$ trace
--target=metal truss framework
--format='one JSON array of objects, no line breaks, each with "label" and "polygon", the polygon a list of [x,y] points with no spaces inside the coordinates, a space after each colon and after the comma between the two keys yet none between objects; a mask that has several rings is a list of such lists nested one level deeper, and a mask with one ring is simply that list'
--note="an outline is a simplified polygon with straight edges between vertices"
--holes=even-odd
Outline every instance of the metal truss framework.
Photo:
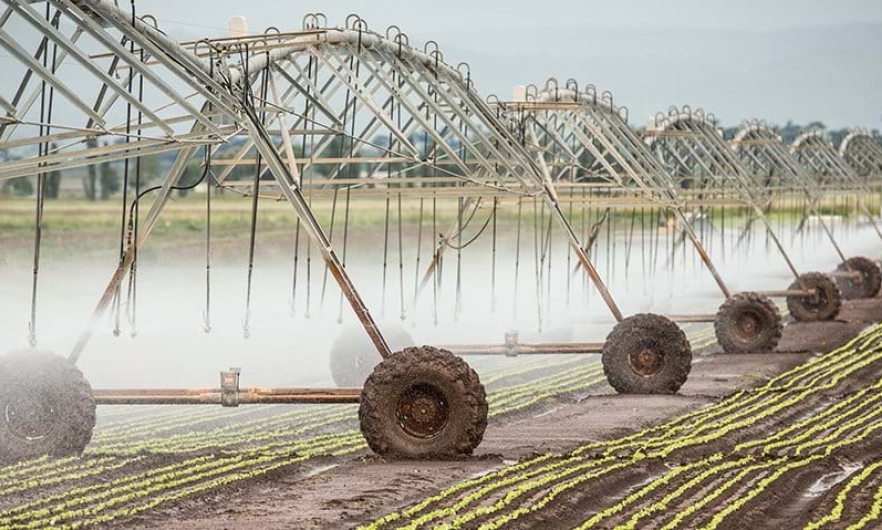
[{"label": "metal truss framework", "polygon": [[771,203],[771,196],[767,190],[780,187],[778,179],[758,181],[757,176],[748,169],[723,139],[722,131],[717,127],[715,116],[700,109],[693,110],[685,105],[681,110],[673,106],[667,114],[658,113],[644,132],[645,141],[663,162],[681,187],[696,187],[712,194],[732,195],[752,209],[753,214],[760,219],[795,279],[799,282],[800,275],[764,212]]},{"label": "metal truss framework", "polygon": [[[859,208],[873,227],[878,236],[882,239],[882,230],[866,203],[866,198],[873,193],[870,181],[872,174],[872,157],[875,151],[871,145],[876,143],[869,137],[861,133],[852,133],[843,140],[842,151],[850,153],[847,159],[836,150],[826,134],[817,130],[810,130],[799,135],[790,146],[791,153],[808,173],[813,176],[816,184],[822,188],[834,187],[855,193]],[[867,170],[866,175],[860,175],[852,164]]]},{"label": "metal truss framework", "polygon": [[854,129],[842,139],[838,151],[839,155],[846,161],[859,176],[868,180],[870,184],[878,184],[882,174],[882,147],[867,129]]},{"label": "metal truss framework", "polygon": [[[443,196],[473,201],[483,197],[513,196],[542,199],[565,234],[568,243],[617,321],[624,319],[559,204],[558,187],[600,183],[642,201],[673,209],[726,298],[731,296],[683,211],[685,203],[708,205],[734,198],[752,207],[768,229],[793,274],[800,277],[762,212],[776,187],[766,179],[760,183],[725,144],[711,117],[686,108],[658,117],[643,138],[627,124],[627,110],[614,105],[610,93],[580,92],[573,82],[562,88],[555,81],[518,104],[488,103],[475,90],[467,63],[449,66],[434,41],[418,51],[396,26],[377,34],[359,16],[349,16],[344,27],[330,27],[322,14],[306,15],[300,31],[281,32],[271,27],[264,34],[178,43],[161,31],[154,18],[123,10],[112,0],[0,0],[0,45],[12,58],[3,70],[19,82],[0,92],[0,146],[16,158],[0,162],[0,180],[120,161],[138,163],[143,156],[174,152],[175,160],[160,186],[140,193],[130,209],[130,232],[116,269],[70,359],[75,362],[83,352],[97,320],[119,294],[119,288],[191,161],[204,151],[204,173],[218,186],[249,189],[256,199],[263,188],[274,187],[291,206],[382,358],[392,352],[310,206],[309,199],[345,190],[355,196]],[[143,219],[138,212],[139,199],[149,190],[157,193]],[[231,177],[241,167],[255,175],[250,185]],[[868,146],[850,157],[865,163]],[[596,351],[599,345],[584,345],[584,349]]]},{"label": "metal truss framework", "polygon": [[[841,163],[836,165],[841,171],[833,173],[812,171],[813,165],[807,167],[794,156],[793,151],[784,145],[776,131],[766,123],[756,120],[742,124],[730,144],[746,166],[751,169],[758,178],[778,181],[783,192],[794,191],[806,197],[809,211],[814,214],[843,263],[847,261],[828,224],[820,214],[819,205],[824,196],[831,194],[852,191],[860,194],[862,185],[847,171],[842,171]],[[871,216],[870,221],[875,224],[875,220]]]},{"label": "metal truss framework", "polygon": [[[36,2],[1,0],[7,7],[0,17],[0,43],[15,59],[22,79],[14,92],[0,94],[0,105],[7,113],[0,120],[0,138],[7,149],[19,149],[25,156],[0,164],[0,180],[172,151],[175,160],[94,312],[93,323],[107,309],[187,166],[202,148],[208,151],[217,184],[225,186],[234,167],[256,167],[255,194],[269,175],[294,211],[383,358],[391,352],[324,231],[312,213],[305,194],[343,185],[365,195],[378,188],[397,188],[394,193],[449,193],[456,196],[509,194],[543,199],[616,319],[623,318],[561,209],[549,174],[520,144],[511,125],[503,121],[476,93],[467,66],[449,67],[433,42],[420,51],[410,47],[407,36],[393,27],[383,35],[370,31],[362,19],[350,16],[344,28],[329,28],[321,15],[306,16],[302,31],[283,33],[273,30],[259,36],[177,43],[156,28],[154,19],[123,11],[109,0],[49,0],[40,11]],[[63,74],[68,64],[79,69],[89,88],[72,88]],[[60,116],[45,105],[46,91],[77,112]],[[82,336],[69,357],[78,359],[91,334],[91,327]],[[30,34],[13,36],[5,28],[14,27]],[[323,164],[334,167],[329,175],[315,170]]]},{"label": "metal truss framework", "polygon": [[790,153],[815,180],[815,183],[823,188],[836,186],[840,189],[860,189],[862,184],[858,179],[855,171],[843,157],[841,157],[825,133],[818,130],[810,130],[799,134],[790,146]]},{"label": "metal truss framework", "polygon": [[[574,186],[599,183],[608,185],[615,191],[630,194],[619,204],[634,204],[633,196],[652,205],[673,210],[688,237],[716,282],[725,298],[729,298],[731,293],[713,263],[683,210],[683,202],[675,183],[662,164],[627,122],[627,109],[614,105],[611,93],[605,92],[598,98],[596,88],[589,84],[584,92],[579,91],[577,83],[570,79],[562,89],[556,79],[550,79],[542,90],[533,85],[526,87],[525,101],[495,103],[502,114],[518,121],[525,141],[541,158],[559,187],[569,182]],[[678,321],[697,321],[697,316],[671,317]],[[713,316],[703,316],[704,320],[713,320]]]}]

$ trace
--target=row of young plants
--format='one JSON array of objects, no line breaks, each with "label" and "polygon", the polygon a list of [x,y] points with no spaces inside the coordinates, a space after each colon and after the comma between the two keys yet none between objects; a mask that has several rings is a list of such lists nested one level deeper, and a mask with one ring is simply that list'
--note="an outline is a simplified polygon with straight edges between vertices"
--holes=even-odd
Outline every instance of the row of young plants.
[{"label": "row of young plants", "polygon": [[259,468],[224,474],[215,479],[163,495],[149,497],[145,502],[118,509],[112,513],[86,519],[61,528],[65,530],[101,526],[109,522],[131,517],[152,510],[161,505],[203,493],[244,480],[256,478],[281,468],[298,464],[319,456],[339,457],[363,450],[364,446],[363,442],[359,438],[352,445],[340,444],[339,448],[331,450],[325,448],[321,451],[310,452],[275,461]]},{"label": "row of young plants", "polygon": [[[714,406],[691,413],[661,426],[650,428],[619,440],[587,444],[569,455],[545,455],[454,486],[401,512],[387,515],[366,527],[371,528],[390,526],[414,528],[445,518],[455,527],[499,511],[515,500],[532,492],[564,487],[557,483],[570,477],[569,470],[576,469],[579,473],[611,458],[617,458],[629,465],[641,463],[648,458],[663,460],[678,450],[703,444],[745,431],[757,424],[801,403],[811,395],[831,388],[858,370],[882,359],[878,341],[882,336],[882,327],[877,326],[844,346],[810,363],[802,365],[754,390],[740,392]],[[708,476],[720,473],[717,469]]]},{"label": "row of young plants", "polygon": [[209,431],[193,431],[188,433],[166,437],[144,438],[134,441],[125,441],[101,444],[89,448],[87,455],[127,455],[145,452],[170,455],[192,453],[212,449],[222,449],[232,447],[245,447],[277,440],[288,440],[317,430],[332,428],[338,424],[345,425],[351,424],[355,416],[354,406],[348,406],[334,406],[324,415],[313,413],[302,415],[284,415],[280,418],[273,418],[254,422],[247,426],[242,426],[238,431],[222,427]]},{"label": "row of young plants", "polygon": [[[348,436],[323,436],[292,445],[284,451],[270,451],[260,448],[227,456],[218,456],[207,461],[190,461],[188,466],[144,477],[134,481],[117,481],[116,484],[88,494],[67,495],[63,500],[50,506],[16,513],[7,524],[0,523],[0,530],[18,530],[44,528],[48,526],[59,528],[77,528],[88,524],[90,520],[106,523],[129,514],[125,505],[185,487],[192,487],[204,482],[202,489],[192,489],[192,494],[212,488],[211,484],[219,484],[216,480],[227,475],[258,476],[267,472],[266,467],[288,465],[319,456],[328,455],[349,448],[356,450],[363,447],[363,440],[354,433]],[[5,519],[5,511],[1,516]]]},{"label": "row of young plants", "polygon": [[[694,520],[689,526],[713,530],[748,503],[762,495],[768,488],[790,472],[810,465],[824,458],[837,449],[860,441],[866,437],[851,432],[855,427],[876,420],[876,415],[861,414],[859,420],[838,426],[822,413],[802,420],[798,423],[813,434],[830,431],[826,436],[814,437],[795,436],[782,445],[781,440],[773,442],[777,448],[785,448],[787,453],[798,457],[782,456],[775,460],[775,465],[762,464],[758,467],[755,462],[774,449],[764,444],[751,444],[750,448],[757,454],[743,454],[747,446],[730,453],[726,460],[694,476],[673,492],[654,504],[644,507],[633,514],[631,518],[616,528],[635,528],[638,521],[650,513],[669,514],[669,505],[683,495],[719,473],[735,474],[737,481],[715,487],[717,491],[728,491],[737,483],[743,489],[745,481],[753,484],[748,489],[723,501],[724,507],[718,511],[701,527]],[[807,450],[814,447],[821,447],[823,452],[804,457],[800,456]],[[685,513],[678,521],[676,517],[664,527],[671,528],[685,519]],[[877,353],[871,357],[878,359],[880,348],[877,343],[872,348],[863,350]],[[597,521],[596,517],[587,521],[581,528],[592,528]],[[613,512],[631,500],[627,498],[612,508]],[[874,391],[882,384],[881,380],[869,388]],[[882,425],[873,424],[868,429],[879,429]],[[866,366],[866,359],[854,365]],[[840,373],[830,380],[841,380]],[[651,483],[643,489],[649,490],[655,483]],[[828,387],[829,380],[819,386]],[[861,396],[851,401],[856,404]],[[748,475],[755,475],[753,479],[748,479]],[[853,366],[846,371],[852,372]]]},{"label": "row of young plants", "polygon": [[8,484],[14,481],[39,478],[77,470],[83,470],[95,465],[99,465],[113,460],[113,458],[97,459],[90,459],[86,460],[76,457],[72,457],[53,459],[47,456],[43,456],[33,460],[21,462],[4,468],[0,476],[0,484]]},{"label": "row of young plants", "polygon": [[[60,528],[77,528],[105,523],[140,513],[164,503],[194,495],[244,479],[256,477],[283,466],[306,462],[311,458],[353,453],[365,449],[363,438],[355,429],[355,406],[301,407],[278,414],[268,414],[264,411],[257,417],[206,430],[197,427],[224,420],[229,415],[197,412],[195,429],[188,426],[186,414],[157,411],[163,417],[152,423],[142,424],[142,419],[117,421],[109,424],[109,434],[97,433],[98,444],[89,448],[85,459],[52,460],[47,458],[0,469],[1,474],[24,476],[40,470],[46,471],[49,479],[66,466],[80,466],[91,471],[81,480],[72,472],[59,479],[56,484],[75,487],[46,489],[42,496],[0,511],[0,529],[40,528],[47,525]],[[537,360],[515,370],[506,367],[488,374],[489,384],[501,387],[489,395],[492,416],[497,417],[559,395],[584,389],[599,383],[597,376],[602,375],[599,363],[586,363],[584,358],[566,358],[552,361]],[[501,385],[504,381],[539,370],[550,372],[527,383]],[[156,454],[165,455],[162,466],[144,470],[141,459]],[[168,455],[201,453],[207,450],[212,454],[189,457],[182,461],[168,464]],[[95,482],[97,478],[116,474],[116,478]],[[186,432],[169,435],[176,430]]]},{"label": "row of young plants", "polygon": [[[737,421],[742,421],[744,426],[755,424],[766,409],[773,406],[777,411],[800,400],[793,400],[794,395],[801,397],[831,389],[853,373],[879,360],[879,350],[867,348],[882,337],[882,326],[877,326],[823,357],[799,366],[788,372],[772,379],[765,385],[751,389],[739,391],[710,407],[698,410],[667,423],[646,429],[617,440],[587,444],[576,450],[576,454],[602,450],[609,453],[638,449],[642,450],[649,446],[665,447],[675,439],[681,439]],[[795,384],[809,377],[813,384]]]},{"label": "row of young plants", "polygon": [[10,481],[6,487],[0,486],[0,499],[8,495],[39,489],[45,491],[68,484],[78,484],[90,478],[103,476],[143,462],[153,455],[182,455],[206,450],[225,451],[234,451],[254,446],[269,450],[275,447],[287,447],[299,437],[336,425],[342,421],[351,424],[342,426],[351,429],[354,412],[350,406],[344,414],[301,422],[289,427],[266,431],[270,426],[257,424],[248,433],[225,437],[218,435],[214,441],[201,439],[201,433],[195,432],[181,438],[174,437],[167,439],[159,438],[121,443],[112,446],[102,445],[91,447],[83,458],[69,458],[54,460],[45,457],[8,471],[6,474]]},{"label": "row of young plants", "polygon": [[[638,448],[642,450],[652,446],[668,450],[679,439],[681,444],[691,444],[691,438],[699,433],[722,428],[722,435],[731,430],[736,421],[738,427],[749,427],[781,410],[800,402],[808,396],[831,389],[848,376],[878,360],[879,356],[878,350],[867,349],[864,345],[873,343],[882,336],[882,331],[876,330],[857,338],[818,361],[797,367],[789,378],[776,377],[763,386],[738,392],[712,407],[698,411],[670,424],[663,425],[656,429],[648,429],[614,443],[589,444],[578,449],[577,453],[603,449],[609,452]],[[808,378],[813,384],[794,384]],[[647,433],[655,431],[662,434],[646,437]],[[700,441],[707,441],[712,437],[706,437]],[[812,366],[817,362],[823,366]]]},{"label": "row of young plants", "polygon": [[[820,453],[805,457],[800,456],[807,447],[819,445],[814,438],[807,440],[800,436],[792,439],[786,455],[779,456],[772,465],[767,462],[756,466],[757,462],[762,460],[770,451],[762,445],[751,445],[753,454],[739,457],[746,449],[737,449],[730,454],[726,460],[694,476],[674,491],[655,503],[639,510],[625,523],[616,528],[635,528],[638,521],[653,513],[670,514],[669,510],[670,505],[688,492],[721,474],[735,474],[738,481],[713,486],[716,498],[736,484],[743,488],[749,474],[755,475],[754,484],[742,495],[736,495],[725,500],[725,508],[715,513],[703,528],[712,529],[717,527],[729,516],[736,512],[749,502],[758,497],[771,485],[786,475],[790,471],[810,465],[830,455],[837,449],[860,442],[865,437],[852,435],[848,430],[835,429],[834,436],[823,437],[828,443]],[[617,512],[654,486],[657,481],[653,481],[646,487],[612,507],[607,511]],[[687,516],[695,515],[694,509],[685,513],[681,513],[665,527],[674,528],[670,523],[682,522]],[[597,521],[596,517],[587,521],[581,528],[591,528]],[[811,423],[809,417],[799,423],[808,427]],[[879,429],[882,425],[874,424],[870,428]],[[825,418],[818,418],[820,422],[826,423]],[[711,486],[706,484],[705,491],[710,490]],[[878,388],[882,380],[872,387]]]},{"label": "row of young plants", "polygon": [[225,409],[220,407],[196,406],[168,407],[166,411],[157,411],[151,414],[141,414],[137,406],[124,407],[133,414],[129,417],[106,424],[99,424],[93,436],[93,443],[99,443],[130,440],[146,436],[164,435],[185,429],[198,429],[200,425],[211,424],[222,421],[226,424],[238,423],[239,418],[260,418],[271,415],[281,407],[277,405],[259,405],[252,407],[244,407],[236,409]]},{"label": "row of young plants", "polygon": [[747,479],[757,473],[763,473],[767,470],[779,467],[788,460],[784,457],[745,466],[733,475],[715,482],[712,488],[701,499],[690,499],[686,506],[675,513],[673,518],[662,526],[662,530],[673,530],[682,526],[686,520],[700,513],[713,503],[719,500],[726,493],[743,486]]},{"label": "row of young plants", "polygon": [[9,496],[37,489],[43,490],[64,484],[80,481],[110,473],[123,468],[133,461],[138,461],[144,459],[139,457],[134,459],[107,458],[95,459],[82,466],[76,466],[33,476],[19,478],[0,486],[0,499]]},{"label": "row of young plants", "polygon": [[838,400],[833,404],[811,416],[797,421],[764,437],[742,442],[735,446],[735,451],[742,451],[754,448],[761,448],[764,453],[769,453],[780,448],[811,437],[823,430],[841,423],[842,419],[850,417],[869,407],[875,406],[882,398],[879,392],[880,386],[876,384],[862,389],[843,399]]},{"label": "row of young plants", "polygon": [[[856,522],[846,527],[846,530],[861,530],[868,527],[872,523],[876,523],[882,515],[882,485],[876,491],[873,497],[873,503],[862,517]],[[874,524],[874,527],[878,527],[878,524]]]},{"label": "row of young plants", "polygon": [[106,482],[100,482],[85,486],[78,487],[55,494],[42,496],[33,501],[20,504],[8,509],[0,511],[0,525],[6,525],[17,522],[23,522],[38,516],[42,517],[50,514],[51,510],[44,508],[54,503],[58,506],[72,499],[80,498],[110,488],[115,488],[144,479],[168,473],[175,473],[192,466],[202,464],[215,459],[216,455],[206,455],[164,466],[150,469],[141,474],[126,475]]}]

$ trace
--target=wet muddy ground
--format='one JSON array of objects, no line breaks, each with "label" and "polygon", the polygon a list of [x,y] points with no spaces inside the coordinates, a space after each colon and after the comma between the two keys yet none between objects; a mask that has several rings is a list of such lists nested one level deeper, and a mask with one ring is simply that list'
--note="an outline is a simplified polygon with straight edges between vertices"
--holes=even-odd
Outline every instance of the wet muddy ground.
[{"label": "wet muddy ground", "polygon": [[[754,387],[848,341],[872,323],[882,321],[882,300],[848,302],[839,321],[812,325],[791,323],[786,327],[780,353],[737,355],[712,354],[699,356],[688,381],[678,396],[613,396],[609,390],[576,392],[502,421],[491,422],[483,442],[474,457],[452,462],[388,462],[363,451],[343,458],[325,458],[308,465],[284,469],[268,476],[160,508],[145,516],[123,522],[120,527],[169,527],[191,529],[252,528],[325,528],[358,526],[417,502],[459,482],[550,452],[567,452],[592,441],[613,440],[692,411],[708,407],[736,391]],[[763,495],[739,513],[729,528],[793,528],[794,518],[802,521],[831,502],[831,490],[844,466],[841,455],[830,459],[821,459],[800,474],[787,478],[787,487],[776,487],[773,494]],[[653,463],[610,476],[594,487],[580,490],[543,511],[542,517],[519,519],[516,527],[570,528],[623,498],[666,468]],[[837,392],[853,392],[882,375],[882,362],[850,379],[847,388],[837,388]],[[880,456],[871,442],[851,447],[850,460],[858,470],[864,462]],[[784,423],[811,414],[813,407],[821,408],[825,399],[815,398],[779,419]],[[730,443],[718,441],[693,449],[693,454],[680,457],[679,463],[695,460]],[[698,487],[680,503],[688,506],[689,498],[700,499],[707,492]],[[773,427],[752,432],[757,438]]]}]

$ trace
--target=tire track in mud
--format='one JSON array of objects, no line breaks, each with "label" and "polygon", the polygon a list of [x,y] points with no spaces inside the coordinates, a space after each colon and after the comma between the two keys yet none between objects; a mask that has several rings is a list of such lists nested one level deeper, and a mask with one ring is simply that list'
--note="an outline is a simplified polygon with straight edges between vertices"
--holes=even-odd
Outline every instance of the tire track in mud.
[{"label": "tire track in mud", "polygon": [[[522,528],[757,528],[809,523],[806,493],[839,472],[844,482],[873,455],[872,446],[882,440],[882,407],[878,407],[882,385],[882,326],[876,325],[842,347],[770,380],[766,385],[736,393],[711,406],[619,439],[587,444],[569,453],[544,455],[453,486],[399,512],[388,514],[363,528]],[[864,513],[847,507],[857,503],[845,502],[836,514],[838,523]],[[871,516],[878,497],[863,495],[859,503]],[[790,517],[769,525],[768,514],[778,511]],[[876,481],[882,471],[866,478]],[[882,492],[878,504],[882,510]]]}]

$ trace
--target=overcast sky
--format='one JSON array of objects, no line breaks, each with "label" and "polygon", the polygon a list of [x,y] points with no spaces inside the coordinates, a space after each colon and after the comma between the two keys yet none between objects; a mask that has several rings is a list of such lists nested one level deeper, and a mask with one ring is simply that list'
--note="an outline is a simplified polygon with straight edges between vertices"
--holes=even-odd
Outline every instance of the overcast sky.
[{"label": "overcast sky", "polygon": [[763,117],[777,123],[819,120],[833,127],[860,125],[879,128],[882,117],[882,1],[876,0],[608,0],[604,1],[524,0],[370,1],[323,0],[319,2],[280,0],[243,1],[239,0],[140,0],[138,10],[154,12],[168,32],[187,38],[225,32],[229,16],[245,15],[252,33],[274,24],[284,30],[299,28],[304,13],[321,9],[334,24],[341,24],[347,14],[356,11],[377,31],[395,23],[411,36],[411,42],[439,41],[448,63],[469,62],[479,91],[509,97],[515,84],[538,83],[553,75],[563,79],[571,77],[613,91],[616,101],[631,108],[632,122],[644,124],[650,115],[673,104],[699,106],[716,113],[725,123],[734,124],[747,117]]},{"label": "overcast sky", "polygon": [[620,0],[616,1],[510,0],[450,0],[442,2],[374,0],[367,2],[328,0],[313,3],[301,1],[277,0],[244,1],[240,0],[140,0],[137,5],[140,11],[157,13],[161,20],[191,24],[195,27],[226,29],[226,21],[232,12],[247,16],[259,27],[266,25],[282,25],[283,20],[298,24],[304,13],[321,10],[332,19],[341,19],[353,12],[380,26],[395,23],[412,31],[441,36],[460,30],[478,30],[495,27],[541,31],[549,27],[567,26],[586,30],[597,27],[688,28],[761,31],[777,31],[795,28],[882,21],[882,4],[876,0],[732,0]]},{"label": "overcast sky", "polygon": [[[389,0],[356,1],[240,0],[137,0],[137,12],[155,14],[164,30],[179,39],[226,35],[229,16],[246,15],[251,32],[261,32],[270,24],[284,30],[300,29],[304,13],[321,9],[333,24],[341,26],[348,13],[356,12],[366,19],[371,28],[380,32],[395,23],[417,44],[432,39],[438,41],[448,63],[469,62],[479,92],[509,98],[516,84],[543,83],[548,76],[577,79],[581,85],[592,83],[614,94],[616,103],[630,108],[631,122],[642,126],[651,115],[672,105],[689,104],[715,113],[725,124],[734,125],[745,118],[762,117],[774,123],[821,121],[831,127],[862,126],[880,128],[882,116],[882,0],[585,0],[461,0],[400,2]],[[118,0],[127,9],[130,0]]]}]

